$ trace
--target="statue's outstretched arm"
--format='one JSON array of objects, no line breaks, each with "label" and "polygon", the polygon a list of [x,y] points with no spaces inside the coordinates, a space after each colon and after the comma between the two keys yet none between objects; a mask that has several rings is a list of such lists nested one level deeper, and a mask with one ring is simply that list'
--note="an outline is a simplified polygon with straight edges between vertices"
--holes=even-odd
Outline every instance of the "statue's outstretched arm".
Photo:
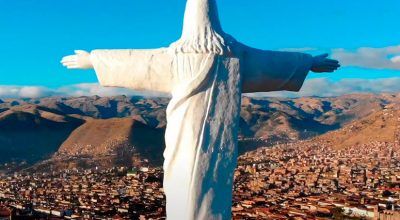
[{"label": "statue's outstretched arm", "polygon": [[162,49],[138,50],[131,49],[113,50],[94,50],[89,53],[85,51],[77,50],[75,55],[66,56],[61,61],[63,65],[70,69],[87,69],[94,68],[101,86],[122,87],[137,90],[147,90],[170,93],[172,89],[172,81],[173,79],[171,71],[172,60],[173,58],[168,52],[166,48],[160,48]]},{"label": "statue's outstretched arm", "polygon": [[249,47],[242,44],[238,43],[237,47],[242,57],[243,92],[258,92],[279,91],[283,90],[290,91],[299,91],[309,71],[320,72],[332,72],[340,66],[337,61],[328,59],[326,54],[314,57],[308,54],[295,52],[286,52],[262,50]]}]

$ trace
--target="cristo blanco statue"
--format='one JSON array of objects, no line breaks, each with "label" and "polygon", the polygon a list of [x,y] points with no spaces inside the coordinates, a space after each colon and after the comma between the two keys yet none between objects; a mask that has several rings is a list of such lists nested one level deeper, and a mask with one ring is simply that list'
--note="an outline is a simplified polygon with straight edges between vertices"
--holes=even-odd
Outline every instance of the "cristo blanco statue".
[{"label": "cristo blanco statue", "polygon": [[128,49],[120,50],[94,50],[89,53],[81,50],[76,50],[74,55],[64,57],[61,62],[69,69],[95,69],[100,85],[170,93],[172,98],[167,108],[166,148],[164,154],[164,189],[167,201],[167,218],[173,220],[193,220],[231,219],[233,174],[237,163],[237,143],[241,97],[241,93],[277,91],[283,90],[292,91],[299,91],[308,72],[334,72],[339,66],[338,61],[327,58],[327,54],[314,57],[307,54],[291,52],[276,52],[251,48],[239,42],[223,31],[220,24],[215,0],[187,0],[182,35],[180,39],[166,48],[143,50]]}]

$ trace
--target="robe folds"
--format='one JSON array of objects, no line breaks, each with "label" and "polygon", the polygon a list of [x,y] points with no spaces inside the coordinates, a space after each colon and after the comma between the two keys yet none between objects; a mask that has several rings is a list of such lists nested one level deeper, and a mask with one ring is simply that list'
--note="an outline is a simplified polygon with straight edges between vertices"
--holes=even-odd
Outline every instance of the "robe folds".
[{"label": "robe folds", "polygon": [[139,90],[157,91],[170,93],[172,98],[167,108],[166,148],[164,152],[164,189],[167,201],[167,216],[169,220],[231,219],[232,190],[234,171],[237,161],[237,142],[242,92],[260,92],[284,90],[295,91],[299,90],[311,66],[312,60],[311,56],[299,53],[288,53],[256,50],[238,43],[232,46],[232,55],[227,55],[188,53],[177,53],[167,48],[151,50],[94,50],[91,54],[91,59],[101,85],[106,86],[124,87]]}]

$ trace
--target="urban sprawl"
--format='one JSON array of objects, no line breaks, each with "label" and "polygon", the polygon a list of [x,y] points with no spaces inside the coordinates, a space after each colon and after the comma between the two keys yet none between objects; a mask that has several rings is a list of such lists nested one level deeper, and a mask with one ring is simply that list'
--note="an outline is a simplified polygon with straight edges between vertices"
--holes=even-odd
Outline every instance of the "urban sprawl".
[{"label": "urban sprawl", "polygon": [[[365,145],[340,148],[333,148],[321,143],[306,141],[259,149],[245,154],[240,157],[235,175],[234,196],[232,210],[234,219],[394,219],[400,219],[400,147],[398,141],[394,143],[374,142]],[[144,166],[133,168],[119,167],[106,170],[83,170],[75,169],[43,173],[19,173],[2,177],[0,181],[0,191],[1,213],[11,212],[15,216],[42,218],[49,216],[68,219],[165,219],[165,199],[162,188],[162,169]]]}]

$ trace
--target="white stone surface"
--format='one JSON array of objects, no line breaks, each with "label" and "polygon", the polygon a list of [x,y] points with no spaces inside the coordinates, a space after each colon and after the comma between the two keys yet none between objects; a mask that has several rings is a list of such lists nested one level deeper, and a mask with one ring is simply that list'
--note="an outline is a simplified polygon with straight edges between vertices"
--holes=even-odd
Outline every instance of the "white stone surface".
[{"label": "white stone surface", "polygon": [[234,38],[224,33],[219,22],[215,0],[188,0],[183,28],[182,37],[168,48],[148,50],[94,50],[89,54],[83,51],[76,51],[75,55],[65,57],[62,62],[69,68],[94,68],[102,86],[124,87],[139,90],[150,90],[170,93],[172,97],[167,109],[166,148],[164,154],[164,188],[167,200],[167,219],[172,220],[231,219],[231,211],[233,175],[237,160],[237,140],[239,125],[240,99],[242,92],[262,92],[283,90],[298,91],[310,69],[315,68],[319,71],[334,69],[333,62],[324,56],[315,58],[309,55],[301,53],[265,51],[248,47],[234,40]]}]

